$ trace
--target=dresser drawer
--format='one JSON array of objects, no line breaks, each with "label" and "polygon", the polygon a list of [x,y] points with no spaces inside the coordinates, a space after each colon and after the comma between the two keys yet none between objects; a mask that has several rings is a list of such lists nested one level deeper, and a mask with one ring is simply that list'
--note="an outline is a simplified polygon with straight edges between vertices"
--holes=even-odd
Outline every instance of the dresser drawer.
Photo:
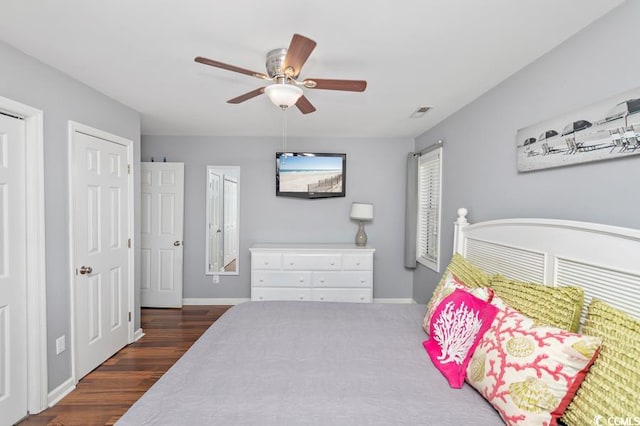
[{"label": "dresser drawer", "polygon": [[347,270],[373,270],[373,256],[369,254],[344,254],[342,257],[342,269]]},{"label": "dresser drawer", "polygon": [[311,254],[289,253],[284,253],[282,256],[282,268],[286,270],[339,270],[341,267],[341,254],[333,254],[315,253]]},{"label": "dresser drawer", "polygon": [[265,286],[272,287],[311,287],[312,277],[311,272],[289,272],[267,271],[254,271],[251,277],[251,285],[261,287]]},{"label": "dresser drawer", "polygon": [[311,300],[311,288],[267,288],[253,287],[251,294],[251,300],[256,301],[284,300],[295,301],[307,301]]},{"label": "dresser drawer", "polygon": [[264,252],[262,253],[252,253],[251,258],[251,267],[253,271],[253,269],[276,270],[281,269],[282,265],[282,253],[274,253]]},{"label": "dresser drawer", "polygon": [[372,302],[372,292],[371,288],[363,289],[351,289],[323,288],[313,288],[311,291],[311,299],[314,301],[337,302],[349,302],[368,303]]},{"label": "dresser drawer", "polygon": [[355,272],[357,271],[336,272],[328,271],[326,272],[314,272],[312,275],[312,287],[371,287],[373,280],[373,273],[369,271]]}]

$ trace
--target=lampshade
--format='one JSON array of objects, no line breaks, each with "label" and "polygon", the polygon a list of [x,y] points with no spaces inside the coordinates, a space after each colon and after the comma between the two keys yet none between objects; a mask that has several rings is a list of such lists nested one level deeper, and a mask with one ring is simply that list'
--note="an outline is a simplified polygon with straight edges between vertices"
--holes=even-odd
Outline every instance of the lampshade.
[{"label": "lampshade", "polygon": [[352,203],[351,209],[350,216],[353,219],[364,221],[372,220],[374,216],[373,215],[373,205],[368,203]]},{"label": "lampshade", "polygon": [[284,83],[286,84],[273,84],[266,87],[265,92],[273,104],[282,108],[288,108],[294,105],[303,94],[303,90],[296,85]]}]

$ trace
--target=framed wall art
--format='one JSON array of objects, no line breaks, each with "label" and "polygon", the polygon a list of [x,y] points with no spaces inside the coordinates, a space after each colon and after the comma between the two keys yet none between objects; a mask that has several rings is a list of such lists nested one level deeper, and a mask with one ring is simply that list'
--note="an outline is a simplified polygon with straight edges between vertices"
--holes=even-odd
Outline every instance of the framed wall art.
[{"label": "framed wall art", "polygon": [[606,99],[590,106],[519,130],[517,134],[517,167],[519,172],[523,172],[587,162],[618,158],[640,154],[640,87]]}]

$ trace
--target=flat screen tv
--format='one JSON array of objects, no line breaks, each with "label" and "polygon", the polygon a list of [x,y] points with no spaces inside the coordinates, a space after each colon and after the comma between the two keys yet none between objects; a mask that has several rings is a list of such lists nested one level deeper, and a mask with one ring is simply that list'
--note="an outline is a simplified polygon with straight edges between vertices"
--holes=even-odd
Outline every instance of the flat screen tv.
[{"label": "flat screen tv", "polygon": [[288,152],[276,152],[276,196],[283,196],[314,199],[315,198],[344,197],[346,185],[346,154],[330,153]]}]

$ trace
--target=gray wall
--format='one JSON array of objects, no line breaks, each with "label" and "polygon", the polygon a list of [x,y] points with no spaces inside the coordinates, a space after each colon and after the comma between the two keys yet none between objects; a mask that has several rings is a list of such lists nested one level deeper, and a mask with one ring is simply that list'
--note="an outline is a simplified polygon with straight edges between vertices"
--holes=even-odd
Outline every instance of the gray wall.
[{"label": "gray wall", "polygon": [[[70,243],[69,239],[68,182],[68,121],[72,120],[130,139],[134,141],[134,168],[138,170],[140,122],[138,113],[111,99],[0,41],[0,95],[42,110],[44,114],[44,149],[46,260],[48,387],[50,391],[71,377],[71,320],[70,316],[71,282],[69,263]],[[55,338],[66,335],[67,349],[59,355],[55,355]],[[136,225],[135,236],[139,227],[139,202],[136,197]],[[139,178],[136,174],[136,194],[139,190]],[[139,255],[136,255],[136,264],[139,264]]]},{"label": "gray wall", "polygon": [[[627,2],[554,50],[519,72],[431,130],[416,139],[416,148],[420,149],[439,139],[445,140],[443,172],[442,253],[444,267],[449,262],[452,249],[453,225],[458,207],[468,207],[470,222],[510,217],[538,217],[577,220],[640,228],[640,156],[523,173],[516,171],[516,133],[519,129],[574,110],[639,86],[640,56],[633,53],[640,13],[640,2]],[[420,266],[414,275],[414,298],[418,301],[426,301],[440,275]]]},{"label": "gray wall", "polygon": [[[275,152],[283,150],[280,138],[235,137],[142,136],[142,161],[150,161],[151,157],[185,163],[185,201],[184,298],[250,298],[250,266],[249,247],[259,242],[354,242],[357,224],[349,219],[350,204],[354,201],[370,202],[374,204],[374,220],[366,225],[370,245],[376,248],[374,272],[374,298],[412,298],[412,273],[403,268],[403,241],[405,162],[406,154],[414,148],[413,139],[345,139],[333,138],[301,139],[289,138],[287,151],[346,152],[347,158],[346,198],[303,200],[275,196]],[[211,276],[205,276],[205,199],[206,165],[240,165],[240,276],[221,276],[219,284],[213,284]]]}]

